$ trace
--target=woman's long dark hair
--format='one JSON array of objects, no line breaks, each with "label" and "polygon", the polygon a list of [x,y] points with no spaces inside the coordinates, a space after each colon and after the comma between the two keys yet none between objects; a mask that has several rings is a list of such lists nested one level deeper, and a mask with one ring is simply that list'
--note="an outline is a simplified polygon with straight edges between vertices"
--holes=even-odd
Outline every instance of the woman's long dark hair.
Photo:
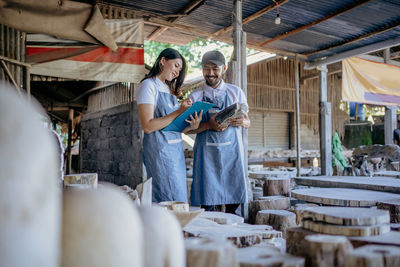
[{"label": "woman's long dark hair", "polygon": [[182,61],[182,68],[180,72],[179,71],[179,76],[175,78],[171,81],[165,81],[171,91],[171,93],[178,97],[181,97],[181,87],[185,78],[186,72],[186,62],[182,55],[176,50],[171,48],[165,48],[159,55],[150,71],[143,80],[156,77],[158,74],[162,72],[161,60],[163,57],[167,60],[175,59],[180,58]]}]

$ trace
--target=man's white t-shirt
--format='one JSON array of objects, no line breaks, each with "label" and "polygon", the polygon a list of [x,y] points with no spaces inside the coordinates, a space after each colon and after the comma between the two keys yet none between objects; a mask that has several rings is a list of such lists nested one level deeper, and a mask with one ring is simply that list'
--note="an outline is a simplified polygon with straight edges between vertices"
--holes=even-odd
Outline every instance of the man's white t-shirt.
[{"label": "man's white t-shirt", "polygon": [[204,92],[204,96],[210,98],[212,101],[216,98],[224,97],[226,93],[227,94],[232,104],[235,103],[246,103],[247,105],[247,99],[242,89],[239,87],[235,85],[226,83],[222,80],[219,86],[215,89],[205,84],[200,88],[194,92],[189,95],[189,98],[194,102],[203,100],[203,94]]}]

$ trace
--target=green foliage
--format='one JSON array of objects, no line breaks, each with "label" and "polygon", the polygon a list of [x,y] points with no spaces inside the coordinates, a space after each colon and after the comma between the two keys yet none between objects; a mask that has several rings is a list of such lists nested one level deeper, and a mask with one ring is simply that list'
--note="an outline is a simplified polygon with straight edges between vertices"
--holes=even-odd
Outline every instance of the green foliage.
[{"label": "green foliage", "polygon": [[[229,61],[233,50],[233,46],[229,44],[213,40],[209,40],[198,38],[184,45],[177,45],[152,41],[145,40],[144,46],[145,58],[145,63],[150,66],[153,65],[160,52],[166,48],[172,48],[176,49],[181,53],[188,63],[188,74],[201,69],[201,58],[204,53],[210,50],[218,50],[225,55],[227,61]],[[247,54],[254,53],[255,50],[251,49],[247,49]]]}]

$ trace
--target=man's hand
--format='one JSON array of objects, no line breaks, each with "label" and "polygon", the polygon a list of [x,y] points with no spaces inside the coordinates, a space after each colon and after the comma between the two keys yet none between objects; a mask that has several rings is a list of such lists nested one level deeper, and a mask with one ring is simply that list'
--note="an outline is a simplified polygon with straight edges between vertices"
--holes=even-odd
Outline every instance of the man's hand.
[{"label": "man's hand", "polygon": [[208,123],[208,128],[211,130],[218,131],[222,131],[226,130],[227,126],[219,124],[215,121],[215,117],[217,114],[217,113],[213,115],[207,123]]},{"label": "man's hand", "polygon": [[240,126],[245,128],[249,128],[250,126],[250,121],[247,114],[245,115],[237,118],[229,119],[229,123],[231,126],[238,127]]}]

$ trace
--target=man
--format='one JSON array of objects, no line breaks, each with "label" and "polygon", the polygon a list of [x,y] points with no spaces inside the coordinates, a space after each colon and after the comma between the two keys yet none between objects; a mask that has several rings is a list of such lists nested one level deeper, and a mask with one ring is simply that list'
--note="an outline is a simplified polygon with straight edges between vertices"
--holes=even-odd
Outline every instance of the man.
[{"label": "man", "polygon": [[201,64],[205,82],[204,86],[192,93],[189,97],[193,102],[200,101],[213,103],[214,107],[204,114],[199,128],[191,132],[197,134],[194,149],[193,181],[191,191],[191,205],[200,205],[208,211],[216,211],[224,204],[228,213],[235,213],[235,211],[240,204],[246,202],[247,198],[246,182],[241,127],[249,128],[250,124],[250,120],[247,114],[240,118],[235,119],[231,119],[228,126],[224,126],[217,123],[214,118],[218,112],[235,103],[247,103],[246,97],[242,89],[234,85],[225,83],[222,78],[227,68],[224,56],[219,51],[209,51],[203,55]]},{"label": "man", "polygon": [[400,127],[399,129],[395,129],[393,133],[393,140],[395,145],[400,145]]}]

